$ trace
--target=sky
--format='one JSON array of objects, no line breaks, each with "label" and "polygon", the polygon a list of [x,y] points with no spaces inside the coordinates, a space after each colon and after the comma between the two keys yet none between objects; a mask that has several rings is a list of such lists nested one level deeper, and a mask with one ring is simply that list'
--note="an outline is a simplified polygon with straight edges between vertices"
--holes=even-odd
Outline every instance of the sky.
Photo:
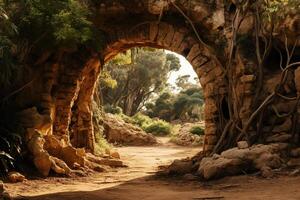
[{"label": "sky", "polygon": [[174,72],[172,72],[169,79],[168,78],[168,83],[176,87],[176,84],[175,84],[177,77],[185,75],[190,75],[189,82],[193,83],[197,83],[196,82],[194,78],[198,76],[197,75],[194,70],[190,63],[186,60],[186,58],[176,53],[166,50],[166,53],[174,54],[175,55],[179,58],[181,66],[181,67],[178,71]]}]

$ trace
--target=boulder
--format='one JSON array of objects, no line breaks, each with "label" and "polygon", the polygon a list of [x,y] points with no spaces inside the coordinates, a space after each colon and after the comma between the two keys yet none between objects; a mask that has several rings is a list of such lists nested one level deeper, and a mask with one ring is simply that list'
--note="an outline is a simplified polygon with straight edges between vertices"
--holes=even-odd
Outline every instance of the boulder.
[{"label": "boulder", "polygon": [[218,178],[222,177],[226,175],[231,175],[238,174],[242,172],[242,167],[243,163],[241,159],[231,159],[223,157],[221,157],[217,159],[213,159],[209,157],[205,158],[203,158],[202,162],[201,160],[200,166],[198,170],[198,173],[202,175],[204,179],[210,180],[208,179]]},{"label": "boulder", "polygon": [[52,164],[51,159],[50,161],[50,157],[46,152],[42,154],[37,155],[39,156],[34,157],[34,161],[33,159],[34,164],[39,172],[45,177],[47,177],[49,174]]},{"label": "boulder", "polygon": [[237,144],[238,148],[241,149],[245,149],[249,147],[248,143],[246,142],[248,141],[239,141]]},{"label": "boulder", "polygon": [[[8,175],[8,180],[13,183],[22,182],[25,180],[25,176],[17,172],[16,172],[12,171],[14,172],[9,172]],[[3,186],[2,189],[3,191]]]},{"label": "boulder", "polygon": [[68,166],[72,168],[76,162],[78,164],[81,166],[84,166],[84,157],[80,151],[71,146],[67,146],[67,147],[62,148],[61,153],[61,159],[65,161]]},{"label": "boulder", "polygon": [[262,168],[261,169],[261,176],[265,178],[271,178],[275,175],[274,174],[271,168],[266,166]]},{"label": "boulder", "polygon": [[168,173],[171,174],[175,174],[182,175],[187,174],[192,172],[194,167],[193,166],[193,162],[190,160],[175,160],[168,168]]},{"label": "boulder", "polygon": [[62,147],[62,145],[60,141],[53,135],[48,135],[44,137],[45,141],[44,147],[50,155],[57,157],[61,157]]},{"label": "boulder", "polygon": [[245,171],[260,170],[263,177],[272,177],[272,169],[279,168],[282,164],[282,160],[280,156],[281,152],[287,150],[288,145],[283,143],[284,144],[277,144],[261,145],[263,144],[254,145],[248,148],[241,149],[237,147],[225,151],[221,153],[221,155],[216,154],[210,157],[203,158],[198,169],[198,174],[202,176],[204,179],[208,179],[219,178],[228,175],[235,175],[240,174]]},{"label": "boulder", "polygon": [[114,152],[110,152],[110,156],[113,158],[118,159],[120,159],[120,154],[116,151],[112,151]]}]

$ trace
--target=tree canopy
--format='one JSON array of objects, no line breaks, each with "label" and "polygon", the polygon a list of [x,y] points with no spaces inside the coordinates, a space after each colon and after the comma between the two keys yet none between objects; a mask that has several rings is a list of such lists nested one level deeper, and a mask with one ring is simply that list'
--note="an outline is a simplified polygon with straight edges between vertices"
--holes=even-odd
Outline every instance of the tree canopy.
[{"label": "tree canopy", "polygon": [[109,72],[110,76],[110,81],[115,80],[117,84],[115,88],[110,87],[107,83],[109,79],[105,79],[101,80],[100,87],[103,98],[104,104],[110,104],[114,106],[118,106],[122,108],[125,114],[129,115],[133,115],[140,110],[151,96],[152,94],[161,92],[166,86],[169,75],[173,71],[177,71],[180,67],[179,59],[174,54],[168,54],[163,50],[144,48],[134,48],[120,56],[117,57],[108,63],[103,73],[104,74]]}]

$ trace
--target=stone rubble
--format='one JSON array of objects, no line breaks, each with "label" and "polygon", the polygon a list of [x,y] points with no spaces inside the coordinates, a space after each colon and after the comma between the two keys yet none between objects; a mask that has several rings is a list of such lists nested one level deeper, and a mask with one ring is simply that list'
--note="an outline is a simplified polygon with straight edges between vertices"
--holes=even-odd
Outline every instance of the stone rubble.
[{"label": "stone rubble", "polygon": [[104,134],[106,137],[107,141],[111,143],[115,143],[123,145],[141,146],[144,145],[153,145],[157,143],[156,139],[152,134],[148,133],[147,133],[140,128],[131,124],[127,123],[123,120],[118,118],[111,114],[106,114],[104,118]]}]

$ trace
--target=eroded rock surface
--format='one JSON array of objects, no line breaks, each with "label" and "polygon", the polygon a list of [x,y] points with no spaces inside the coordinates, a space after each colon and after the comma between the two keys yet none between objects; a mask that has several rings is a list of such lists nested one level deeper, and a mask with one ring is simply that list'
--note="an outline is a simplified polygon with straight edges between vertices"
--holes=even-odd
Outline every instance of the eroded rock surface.
[{"label": "eroded rock surface", "polygon": [[198,173],[206,179],[218,178],[229,175],[235,175],[240,174],[247,171],[251,171],[260,170],[264,176],[270,175],[270,169],[274,169],[280,167],[282,163],[281,154],[287,149],[288,145],[284,143],[278,144],[263,145],[261,144],[252,146],[249,148],[245,148],[241,149],[237,148],[233,148],[223,152],[220,155],[216,154],[210,157],[203,158],[199,166]]},{"label": "eroded rock surface", "polygon": [[111,143],[115,143],[125,145],[141,146],[142,145],[152,145],[157,143],[156,139],[155,138],[152,134],[147,133],[138,127],[128,123],[116,117],[111,114],[106,114],[104,120],[104,126],[105,128],[104,133],[106,137],[107,140]]}]

